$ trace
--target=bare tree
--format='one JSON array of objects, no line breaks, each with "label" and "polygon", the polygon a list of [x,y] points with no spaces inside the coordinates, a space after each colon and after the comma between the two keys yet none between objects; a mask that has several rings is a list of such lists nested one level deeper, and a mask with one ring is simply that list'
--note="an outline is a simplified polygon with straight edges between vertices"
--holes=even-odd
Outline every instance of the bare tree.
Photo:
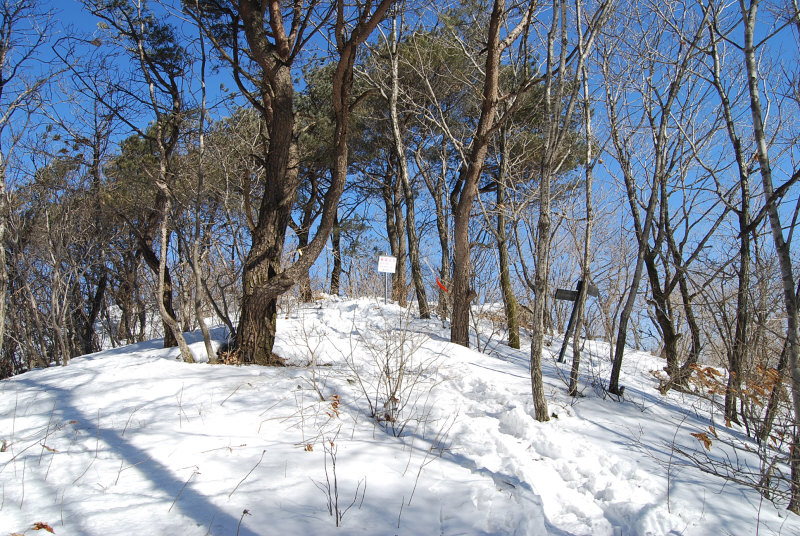
[{"label": "bare tree", "polygon": [[[8,167],[13,158],[13,152],[40,102],[40,92],[54,74],[45,70],[43,74],[33,74],[41,71],[28,68],[37,61],[49,37],[50,27],[50,14],[38,7],[36,1],[26,0],[4,1],[0,6],[0,82],[0,363],[4,363],[3,347],[6,328],[7,297],[9,286],[9,279],[4,241],[9,219]],[[14,373],[1,366],[0,377]]]},{"label": "bare tree", "polygon": [[[677,342],[680,337],[673,323],[670,294],[679,285],[687,314],[691,312],[685,262],[673,239],[668,201],[672,190],[668,186],[670,177],[677,176],[680,184],[688,174],[692,161],[686,135],[674,123],[678,116],[695,113],[698,108],[680,100],[681,94],[699,54],[698,47],[704,35],[705,14],[699,22],[687,16],[680,35],[672,36],[669,15],[643,5],[632,19],[644,34],[640,40],[633,28],[619,28],[631,37],[619,40],[627,50],[640,50],[642,42],[652,43],[654,49],[672,50],[669,54],[622,54],[634,63],[613,74],[610,65],[609,49],[604,50],[602,67],[606,88],[606,100],[614,155],[623,177],[638,247],[637,260],[629,293],[620,316],[614,361],[608,389],[613,394],[622,395],[619,378],[628,329],[628,322],[634,306],[643,272],[646,267],[652,291],[655,319],[664,340],[670,378],[676,380],[685,376],[689,368],[679,368],[677,362]],[[672,277],[665,271],[665,281],[661,281],[657,263],[659,259],[665,263],[676,262]],[[635,152],[646,145],[651,163],[640,170],[635,163],[644,156]],[[696,329],[692,328],[694,346],[689,361],[696,360],[699,349]],[[626,78],[640,72],[648,74],[642,84]],[[640,94],[645,109],[639,114],[634,94]],[[640,172],[649,173],[647,188],[641,188]],[[666,244],[667,253],[659,256],[659,251]],[[644,202],[638,197],[641,189],[646,197]],[[688,258],[695,258],[700,249],[696,249]],[[719,217],[712,229],[722,221]],[[688,230],[683,239],[688,240]],[[710,230],[704,240],[711,236]],[[684,224],[691,225],[686,218]]]},{"label": "bare tree", "polygon": [[[405,21],[405,3],[394,8],[391,19],[391,28],[386,31],[381,31],[383,44],[389,59],[389,77],[388,84],[381,80],[372,80],[388,107],[394,155],[397,163],[397,179],[402,189],[406,207],[405,218],[406,236],[408,244],[408,254],[411,270],[411,274],[421,318],[430,318],[424,282],[422,276],[419,242],[415,210],[415,193],[412,189],[405,139],[399,109],[400,89],[399,48]],[[406,270],[404,264],[401,269]]]},{"label": "bare tree", "polygon": [[[168,292],[171,300],[171,286],[167,276],[167,252],[171,233],[169,220],[174,200],[173,186],[176,176],[173,159],[181,136],[185,114],[185,102],[181,83],[188,65],[188,56],[177,38],[174,27],[159,21],[140,1],[130,2],[109,2],[105,0],[85,0],[84,6],[114,33],[109,36],[137,63],[140,81],[145,87],[149,98],[137,98],[139,104],[148,107],[154,118],[154,127],[146,131],[134,125],[134,129],[142,137],[149,140],[155,147],[158,159],[158,170],[151,179],[157,190],[155,216],[159,222],[159,257],[154,259],[155,252],[150,244],[144,244],[142,249],[145,259],[157,274],[157,287],[156,300],[161,317],[166,329],[179,347],[182,359],[187,362],[194,361],[174,312],[164,298]],[[133,127],[131,117],[120,118]],[[129,95],[135,94],[135,89],[129,89]],[[165,333],[165,346],[169,340]],[[119,115],[121,110],[113,109]]]},{"label": "bare tree", "polygon": [[[549,419],[541,372],[544,332],[545,305],[549,290],[549,276],[550,266],[552,181],[570,157],[570,152],[563,150],[566,138],[571,129],[572,116],[580,101],[580,90],[582,85],[567,73],[568,60],[572,54],[569,49],[569,36],[572,24],[584,24],[581,15],[582,3],[578,1],[574,21],[570,21],[567,3],[553,0],[551,18],[547,38],[547,50],[544,69],[544,123],[543,148],[539,163],[539,215],[536,240],[536,270],[533,289],[535,294],[533,307],[531,355],[531,379],[536,418],[541,422]],[[599,31],[609,15],[610,2],[601,2],[587,18],[586,33],[580,32],[580,46],[575,46],[576,56],[574,71],[580,77]]]},{"label": "bare tree", "polygon": [[[578,385],[581,351],[580,337],[582,330],[587,294],[591,280],[592,242],[592,232],[594,223],[593,190],[593,173],[596,162],[595,157],[591,106],[592,102],[589,86],[589,73],[588,62],[584,62],[579,74],[582,91],[582,115],[584,123],[584,132],[586,140],[584,157],[585,221],[584,234],[582,242],[583,249],[580,261],[581,274],[580,279],[581,283],[575,305],[575,319],[573,346],[573,360],[570,375],[569,394],[575,397],[578,393]],[[580,8],[576,14],[577,21],[579,54],[583,55],[584,39]]]},{"label": "bare tree", "polygon": [[[788,367],[791,372],[793,408],[796,420],[800,414],[800,339],[795,278],[791,255],[791,243],[784,235],[784,223],[780,214],[778,201],[789,186],[800,179],[800,169],[794,170],[779,187],[775,188],[768,135],[759,82],[761,75],[758,59],[759,50],[778,32],[772,33],[761,39],[756,39],[756,29],[759,8],[762,3],[758,0],[739,2],[743,41],[738,47],[742,54],[747,80],[750,114],[752,119],[751,132],[758,162],[765,213],[769,224],[780,268],[787,327],[787,343]],[[792,471],[792,485],[789,509],[800,515],[800,434],[795,432],[790,463]],[[798,21],[799,13],[795,2],[787,18],[778,25],[778,30]],[[791,237],[793,228],[788,231]],[[716,33],[721,31],[715,26]],[[730,38],[723,34],[724,39]]]}]

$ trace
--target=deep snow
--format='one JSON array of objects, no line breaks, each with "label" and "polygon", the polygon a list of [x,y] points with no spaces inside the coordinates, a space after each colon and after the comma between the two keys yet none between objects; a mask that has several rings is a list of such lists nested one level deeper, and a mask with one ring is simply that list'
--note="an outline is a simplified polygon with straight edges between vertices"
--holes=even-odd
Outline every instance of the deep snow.
[{"label": "deep snow", "polygon": [[[662,398],[650,371],[664,367],[658,358],[632,351],[627,353],[621,381],[628,388],[623,402],[604,398],[591,382],[608,376],[608,348],[601,342],[586,342],[582,398],[570,399],[562,379],[570,367],[553,362],[561,341],[553,340],[544,369],[552,420],[542,424],[533,419],[527,348],[512,350],[493,339],[486,354],[452,345],[439,320],[414,320],[406,310],[374,300],[328,299],[309,306],[295,306],[280,319],[277,352],[293,365],[285,368],[188,364],[176,361],[177,350],[163,350],[158,340],[73,359],[67,367],[32,371],[0,382],[0,486],[0,534],[33,533],[37,522],[60,534],[115,535],[146,534],[217,535],[368,534],[699,535],[800,534],[800,520],[747,488],[707,475],[688,465],[671,445],[692,451],[704,448],[691,434],[715,424],[720,433],[740,434],[715,423],[707,402],[678,392]],[[191,345],[196,357],[204,353],[201,341]]]}]

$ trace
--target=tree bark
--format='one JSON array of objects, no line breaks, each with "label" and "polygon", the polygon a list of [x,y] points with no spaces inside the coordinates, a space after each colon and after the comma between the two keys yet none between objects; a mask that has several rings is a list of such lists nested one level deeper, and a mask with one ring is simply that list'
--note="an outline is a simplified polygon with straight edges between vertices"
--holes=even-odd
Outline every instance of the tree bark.
[{"label": "tree bark", "polygon": [[506,200],[506,185],[508,162],[506,148],[506,131],[500,131],[500,145],[501,161],[496,193],[497,229],[496,228],[501,292],[503,298],[505,315],[508,332],[508,343],[510,347],[516,349],[520,349],[520,341],[517,302],[511,282],[508,243],[506,228],[505,208]]},{"label": "tree bark", "polygon": [[340,292],[340,282],[342,270],[341,253],[341,229],[337,212],[334,218],[334,223],[331,234],[331,239],[333,262],[330,279],[330,294],[334,296],[338,296]]},{"label": "tree bark", "polygon": [[243,0],[238,3],[245,34],[252,53],[261,68],[262,115],[268,134],[266,153],[263,162],[265,187],[255,227],[252,232],[252,242],[243,266],[243,292],[240,323],[236,343],[242,362],[263,365],[280,365],[283,361],[272,353],[276,334],[278,292],[266,291],[266,285],[281,272],[281,258],[297,185],[298,173],[298,151],[293,104],[294,90],[291,74],[289,37],[283,33],[282,22],[274,10],[277,6],[269,5],[269,23],[273,29],[275,44],[270,43],[265,27],[265,12],[259,2]]},{"label": "tree bark", "polygon": [[257,0],[238,0],[238,11],[251,53],[260,68],[260,111],[269,134],[268,147],[264,161],[265,191],[243,272],[243,295],[241,321],[236,345],[242,360],[259,364],[280,364],[272,352],[276,331],[277,298],[293,286],[316,260],[328,241],[347,176],[348,160],[348,136],[352,105],[350,98],[353,80],[353,68],[357,50],[386,14],[393,0],[381,0],[370,13],[371,3],[358,7],[356,21],[348,36],[344,2],[338,0],[329,13],[334,14],[333,35],[339,58],[332,80],[332,96],[335,121],[331,183],[323,198],[322,212],[316,234],[301,257],[285,270],[281,268],[281,254],[289,219],[297,188],[298,164],[297,136],[293,106],[294,91],[291,73],[292,63],[306,41],[303,34],[315,9],[313,5],[303,13],[302,2],[295,5],[291,30],[286,34],[280,2],[272,1],[267,5]]},{"label": "tree bark", "polygon": [[[787,321],[787,340],[788,362],[792,384],[792,403],[795,421],[800,417],[800,338],[798,334],[798,312],[790,244],[785,240],[777,202],[772,202],[774,191],[770,158],[764,124],[759,85],[759,76],[754,39],[757,12],[759,0],[752,0],[748,6],[744,1],[740,3],[744,25],[744,45],[743,50],[747,77],[754,138],[762,182],[762,190],[766,205],[766,211],[780,268],[784,304]],[[792,456],[791,464],[792,474],[791,497],[788,510],[800,515],[800,458],[797,433],[795,434],[792,449],[796,454]]]},{"label": "tree bark", "polygon": [[[147,265],[151,270],[156,278],[159,278],[160,268],[160,258],[155,252],[149,240],[145,239],[139,239],[139,252]],[[163,304],[166,312],[173,318],[176,318],[173,303],[172,280],[169,267],[165,265],[163,276],[163,286],[160,300]],[[166,322],[162,319],[162,324],[164,332],[164,348],[170,348],[178,345],[177,340]],[[158,205],[162,202],[157,200],[156,203]]]},{"label": "tree bark", "polygon": [[470,285],[471,262],[470,255],[469,226],[472,206],[478,191],[478,182],[488,150],[489,142],[495,119],[499,86],[500,51],[500,33],[505,12],[505,0],[494,0],[490,17],[486,52],[485,71],[480,116],[467,160],[462,167],[456,184],[451,195],[454,220],[453,244],[454,264],[451,293],[452,301],[451,328],[451,342],[469,347],[469,323],[471,303],[477,295]]},{"label": "tree bark", "polygon": [[420,317],[425,319],[430,318],[430,314],[422,274],[419,247],[419,241],[416,228],[415,211],[415,196],[410,183],[409,171],[404,141],[402,135],[398,111],[399,79],[397,44],[397,20],[393,19],[393,26],[392,37],[389,44],[391,65],[391,89],[389,97],[389,108],[393,140],[394,144],[393,148],[398,162],[398,178],[402,186],[406,207],[406,234],[412,281],[415,289]]},{"label": "tree bark", "polygon": [[9,284],[9,277],[6,256],[6,248],[5,243],[8,212],[8,207],[6,187],[6,165],[2,151],[0,151],[0,359],[3,359],[3,347],[5,340],[7,305],[7,299]]},{"label": "tree bark", "polygon": [[[594,166],[592,116],[588,77],[588,69],[584,63],[580,73],[583,96],[583,115],[586,140],[586,146],[584,155],[585,163],[585,203],[586,217],[581,265],[581,288],[576,301],[576,319],[573,340],[573,361],[570,373],[569,395],[578,396],[579,373],[581,356],[581,348],[580,339],[583,323],[584,312],[590,280],[591,244],[594,219],[593,198],[593,170]],[[578,22],[578,33],[580,52],[583,53],[583,34],[580,11],[576,15]]]},{"label": "tree bark", "polygon": [[391,182],[392,177],[387,177],[381,189],[385,208],[385,219],[387,235],[390,247],[390,254],[395,257],[395,271],[392,275],[392,289],[391,300],[397,302],[402,307],[406,306],[407,287],[406,278],[406,251],[404,231],[404,217],[400,199],[400,184]]}]

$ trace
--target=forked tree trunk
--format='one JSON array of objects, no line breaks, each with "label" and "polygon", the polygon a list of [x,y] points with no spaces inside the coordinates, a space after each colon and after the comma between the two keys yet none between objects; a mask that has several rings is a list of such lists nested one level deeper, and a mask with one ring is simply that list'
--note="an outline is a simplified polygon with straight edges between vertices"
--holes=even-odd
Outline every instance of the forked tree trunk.
[{"label": "forked tree trunk", "polygon": [[271,211],[273,218],[268,218],[266,213],[261,217],[253,239],[253,244],[245,260],[243,278],[244,284],[240,324],[237,333],[237,347],[241,350],[240,359],[244,362],[267,366],[283,364],[283,360],[273,353],[277,323],[277,296],[273,293],[264,291],[263,286],[276,276],[280,270],[280,261],[288,223],[289,212]]},{"label": "forked tree trunk", "polygon": [[[346,18],[344,2],[339,1],[329,13],[334,19],[332,33],[339,59],[332,77],[332,98],[335,121],[331,183],[324,195],[322,213],[316,233],[303,256],[286,269],[281,268],[281,255],[291,210],[296,196],[298,168],[297,136],[293,105],[294,90],[291,72],[292,63],[304,44],[310,18],[316,12],[312,6],[304,9],[300,3],[291,15],[292,23],[289,33],[284,25],[284,16],[279,2],[264,3],[254,0],[239,0],[237,23],[241,22],[252,56],[260,67],[260,110],[269,135],[264,164],[264,193],[257,223],[253,232],[251,249],[246,257],[243,275],[243,292],[241,320],[236,343],[241,360],[260,364],[278,364],[281,360],[272,354],[276,333],[277,297],[292,287],[317,259],[328,240],[346,180],[348,167],[348,145],[347,140],[352,109],[351,94],[356,51],[386,14],[393,1],[382,0],[376,5],[368,3],[356,8],[356,16],[352,19]],[[349,20],[357,21],[350,27],[346,26]]]},{"label": "forked tree trunk", "polygon": [[236,343],[241,362],[262,365],[280,365],[284,361],[273,353],[276,334],[278,292],[267,287],[281,271],[281,259],[297,185],[298,169],[298,153],[293,104],[294,92],[290,65],[280,61],[281,54],[287,60],[289,52],[269,44],[264,28],[265,12],[259,12],[252,2],[241,1],[240,5],[247,39],[254,54],[258,57],[265,76],[270,78],[263,84],[270,89],[269,96],[264,98],[263,113],[268,113],[270,120],[265,127],[269,133],[269,142],[263,162],[265,188],[252,238],[252,242],[244,263],[241,314]]}]

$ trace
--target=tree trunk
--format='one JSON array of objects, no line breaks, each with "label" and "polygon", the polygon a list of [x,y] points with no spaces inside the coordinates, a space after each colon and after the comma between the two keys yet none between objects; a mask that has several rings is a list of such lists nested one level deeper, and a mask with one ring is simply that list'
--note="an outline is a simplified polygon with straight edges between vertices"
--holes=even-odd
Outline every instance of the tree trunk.
[{"label": "tree trunk", "polygon": [[501,146],[500,151],[502,156],[500,173],[497,183],[496,197],[497,223],[497,243],[501,293],[503,297],[505,315],[508,332],[508,343],[510,347],[516,349],[520,349],[520,340],[517,307],[517,301],[513,291],[510,274],[508,243],[506,230],[505,205],[505,196],[508,161],[506,151],[506,132],[500,132],[500,139]]},{"label": "tree trunk", "polygon": [[[158,290],[156,296],[157,301],[162,320],[169,329],[177,343],[180,351],[181,357],[184,362],[193,363],[194,359],[185,339],[182,334],[180,326],[176,318],[170,314],[165,305],[163,298],[165,294],[166,268],[167,251],[169,240],[168,220],[171,206],[171,201],[168,192],[165,191],[166,201],[162,218],[160,234],[161,234],[161,241],[158,278]],[[160,184],[160,188],[166,188],[165,184]]]},{"label": "tree trunk", "polygon": [[780,407],[780,402],[783,392],[783,384],[788,364],[788,359],[787,344],[784,343],[777,367],[777,378],[772,386],[761,427],[758,433],[758,436],[762,443],[768,440],[774,425],[774,421],[778,414]]},{"label": "tree trunk", "polygon": [[454,252],[454,268],[450,291],[452,300],[451,323],[451,342],[469,347],[469,319],[471,303],[476,296],[474,289],[470,288],[469,279],[471,266],[468,230],[472,201],[475,195],[471,195],[467,206],[466,193],[462,193],[461,199],[454,211],[454,234],[453,238]]},{"label": "tree trunk", "polygon": [[204,185],[205,131],[204,131],[206,112],[206,57],[205,42],[201,35],[200,39],[201,61],[201,100],[198,144],[197,189],[195,200],[195,233],[191,255],[191,264],[194,277],[194,312],[201,331],[207,356],[209,363],[217,363],[217,357],[211,342],[211,337],[204,317],[203,304],[205,295],[211,302],[210,293],[206,295],[207,287],[203,279],[200,254],[203,228],[201,224],[201,204]]},{"label": "tree trunk", "polygon": [[332,97],[335,120],[331,182],[323,198],[322,213],[316,233],[302,257],[286,269],[281,271],[281,254],[292,206],[296,196],[298,169],[298,155],[293,102],[294,90],[291,72],[292,63],[305,42],[297,33],[306,30],[309,19],[315,11],[313,5],[304,12],[302,6],[293,11],[291,31],[286,32],[279,3],[273,2],[268,6],[254,0],[238,0],[238,13],[252,55],[260,67],[260,110],[269,135],[264,163],[264,195],[243,272],[242,318],[237,335],[237,347],[241,358],[247,362],[270,364],[278,362],[272,352],[275,339],[277,298],[294,285],[316,260],[327,243],[346,181],[348,168],[348,135],[352,108],[351,95],[353,72],[357,49],[368,37],[392,5],[391,0],[382,0],[373,7],[372,2],[356,8],[355,25],[347,28],[343,2],[337,2],[332,30],[339,59],[332,77]]},{"label": "tree trunk", "polygon": [[240,359],[245,363],[252,363],[265,366],[282,365],[284,361],[272,352],[275,343],[277,320],[277,296],[263,290],[263,283],[267,283],[277,275],[280,269],[280,261],[288,223],[289,212],[272,211],[270,219],[266,212],[260,216],[253,240],[253,244],[245,260],[243,275],[244,288],[240,323],[237,333],[237,347],[241,350]]},{"label": "tree trunk", "polygon": [[[576,317],[573,340],[573,361],[570,374],[569,395],[574,396],[578,395],[579,374],[581,353],[580,335],[582,330],[584,313],[588,290],[590,283],[591,244],[594,215],[592,195],[593,191],[593,142],[592,115],[588,76],[588,69],[584,63],[580,72],[583,95],[583,115],[586,140],[585,157],[585,202],[586,218],[581,265],[581,286],[576,303]],[[582,27],[580,22],[578,26],[579,36],[579,45],[583,53],[583,40]],[[580,12],[577,18],[580,20]]]},{"label": "tree trunk", "polygon": [[456,184],[451,195],[454,220],[453,250],[454,254],[454,267],[451,293],[452,299],[451,332],[451,342],[469,347],[469,324],[471,303],[478,294],[470,286],[471,261],[470,256],[469,225],[472,206],[478,191],[478,183],[487,153],[496,113],[499,85],[499,74],[501,49],[500,40],[502,20],[505,15],[505,1],[495,0],[490,17],[486,53],[485,71],[480,116],[467,160],[462,167]]},{"label": "tree trunk", "polygon": [[533,324],[531,346],[531,381],[536,420],[542,422],[546,421],[550,418],[544,391],[542,376],[542,357],[544,342],[544,335],[545,297],[548,290],[551,219],[550,196],[550,172],[544,164],[540,178],[540,185],[539,206],[540,212],[537,227],[536,254],[536,272],[534,280],[534,289],[535,295],[532,319]]},{"label": "tree trunk", "polygon": [[[754,39],[758,1],[753,0],[747,9],[744,2],[740,4],[744,21],[744,54],[748,83],[754,140],[756,145],[764,198],[766,203],[767,214],[780,267],[784,303],[787,320],[787,344],[789,367],[792,384],[792,401],[795,423],[800,417],[800,338],[798,334],[798,312],[790,246],[785,240],[777,204],[773,197],[774,191],[771,169],[771,165],[763,119],[759,86],[759,77]],[[795,513],[800,514],[800,473],[799,469],[800,450],[795,433],[792,449],[795,453],[791,459],[792,471],[791,500],[788,508]]]},{"label": "tree trunk", "polygon": [[[447,198],[445,194],[445,188],[447,173],[447,161],[445,156],[446,152],[443,148],[441,162],[442,166],[441,173],[436,174],[435,179],[423,169],[419,169],[434,202],[436,219],[436,226],[441,252],[439,277],[441,286],[437,285],[438,289],[438,296],[437,313],[443,321],[447,318],[449,311],[449,294],[445,289],[450,289],[450,251],[447,206]],[[416,156],[417,168],[420,168],[419,162],[423,160],[417,152]]]},{"label": "tree trunk", "polygon": [[82,354],[89,354],[95,351],[96,347],[94,343],[95,333],[94,326],[101,312],[108,281],[107,273],[104,269],[93,296],[89,304],[89,309],[88,313],[84,319],[79,333]]},{"label": "tree trunk", "polygon": [[[163,276],[163,284],[158,287],[162,287],[160,300],[157,298],[163,305],[166,312],[171,318],[176,318],[173,302],[172,281],[169,268],[165,265]],[[159,278],[161,260],[155,253],[151,245],[144,240],[140,240],[140,251],[143,259],[156,277]],[[178,346],[178,342],[168,324],[162,316],[162,323],[164,334],[164,348],[170,348]]]},{"label": "tree trunk", "polygon": [[[656,322],[659,328],[663,344],[663,355],[667,361],[665,369],[670,379],[678,376],[679,371],[678,354],[678,341],[680,336],[676,331],[672,319],[672,312],[669,301],[669,296],[665,290],[666,284],[662,287],[656,263],[656,255],[653,248],[648,247],[648,251],[645,255],[644,261],[650,283],[652,298],[651,302]],[[662,384],[662,393],[666,392]]]},{"label": "tree trunk", "polygon": [[414,286],[417,299],[420,317],[426,319],[430,317],[425,289],[421,271],[419,244],[416,227],[415,216],[415,195],[411,188],[407,158],[398,115],[397,105],[399,90],[399,80],[397,46],[397,18],[393,22],[392,40],[389,44],[391,58],[391,89],[389,97],[389,107],[395,155],[398,163],[399,180],[402,186],[406,207],[406,233],[412,280]]},{"label": "tree trunk", "polygon": [[405,231],[406,227],[404,212],[402,206],[402,187],[398,178],[393,191],[393,212],[395,224],[396,236],[396,250],[392,252],[396,259],[395,273],[392,276],[392,300],[397,302],[399,306],[406,308],[408,302],[408,286],[406,276],[406,264],[407,258],[406,239],[406,235]]},{"label": "tree trunk", "polygon": [[[309,243],[311,227],[316,216],[314,210],[318,200],[318,183],[316,175],[312,175],[309,179],[309,183],[310,189],[308,198],[302,207],[300,225],[289,222],[297,236],[298,243],[297,248],[298,254],[302,255]],[[308,270],[300,277],[300,300],[305,303],[310,303],[313,299],[313,294],[309,272]]]},{"label": "tree trunk", "polygon": [[[309,273],[307,271],[301,278],[299,283],[300,289],[300,301],[304,303],[310,303],[313,299],[313,295]],[[308,245],[309,235],[309,231],[304,225],[297,234],[298,242],[298,250],[302,255],[302,250]]]},{"label": "tree trunk", "polygon": [[3,355],[3,347],[5,340],[7,301],[9,282],[8,269],[6,259],[6,251],[5,238],[7,223],[7,216],[8,208],[5,176],[6,178],[4,154],[0,150],[0,360]]},{"label": "tree trunk", "polygon": [[243,292],[240,321],[236,343],[242,362],[263,365],[281,365],[283,360],[273,354],[276,332],[278,292],[265,288],[281,271],[281,258],[297,185],[298,171],[298,152],[293,103],[294,89],[289,65],[279,62],[277,56],[272,56],[272,47],[264,44],[264,12],[250,11],[249,2],[240,2],[248,42],[255,53],[264,55],[262,67],[270,80],[263,85],[270,88],[270,94],[264,96],[265,108],[269,114],[269,121],[264,118],[269,137],[268,143],[264,141],[266,155],[263,162],[265,188],[255,227],[252,233],[252,242],[243,267]]},{"label": "tree trunk", "polygon": [[[749,177],[751,172],[738,135],[727,91],[722,82],[720,60],[716,40],[711,41],[711,55],[713,62],[713,83],[719,95],[729,137],[733,147],[739,174],[740,200],[740,209],[737,213],[738,218],[740,243],[736,315],[733,345],[728,357],[728,379],[726,387],[724,409],[726,421],[738,423],[736,404],[741,388],[741,374],[747,351],[748,324],[751,320],[749,295],[751,272],[750,213],[750,196]],[[780,358],[785,361],[785,351]],[[768,405],[767,418],[770,412]]]},{"label": "tree trunk", "polygon": [[330,294],[334,296],[338,296],[340,292],[340,280],[342,271],[341,252],[341,227],[339,226],[338,211],[334,218],[334,223],[331,234],[331,239],[333,262],[330,281]]},{"label": "tree trunk", "polygon": [[392,184],[388,178],[382,187],[382,197],[384,201],[386,229],[389,242],[391,255],[396,258],[395,271],[392,275],[392,290],[391,299],[405,308],[406,302],[407,290],[405,266],[406,262],[405,239],[403,233],[404,225],[402,208],[400,204],[399,184]]},{"label": "tree trunk", "polygon": [[[572,343],[573,349],[573,358],[570,373],[570,379],[568,389],[569,396],[578,396],[579,373],[581,357],[581,334],[583,323],[583,318],[588,288],[588,279],[582,279],[579,285],[579,290],[575,305],[575,320]],[[583,273],[589,271],[582,269]],[[582,277],[588,274],[582,273]]]}]

